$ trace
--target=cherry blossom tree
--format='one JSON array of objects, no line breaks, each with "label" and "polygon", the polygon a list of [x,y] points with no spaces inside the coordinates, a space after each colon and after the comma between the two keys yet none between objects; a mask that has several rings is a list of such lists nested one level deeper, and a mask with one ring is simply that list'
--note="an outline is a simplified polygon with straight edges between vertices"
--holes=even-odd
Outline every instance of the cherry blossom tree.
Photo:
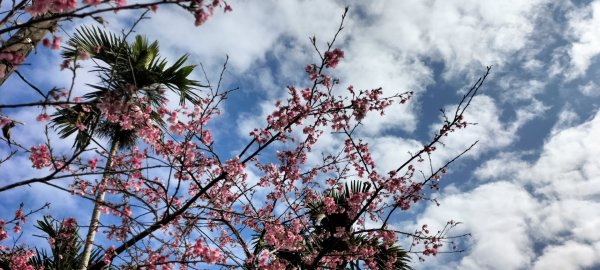
[{"label": "cherry blossom tree", "polygon": [[[391,106],[403,106],[414,94],[409,91],[384,97],[382,88],[358,89],[335,78],[335,68],[345,57],[343,49],[335,46],[346,16],[347,9],[337,32],[324,48],[319,47],[314,36],[311,41],[319,60],[302,69],[306,81],[301,85],[286,86],[287,98],[277,101],[263,123],[248,134],[247,143],[234,154],[223,154],[218,147],[220,138],[212,136],[224,103],[234,89],[223,89],[224,66],[216,83],[187,81],[188,91],[183,91],[181,86],[150,79],[152,74],[144,73],[151,66],[163,71],[184,69],[181,58],[171,66],[151,54],[152,46],[137,39],[132,46],[109,46],[104,43],[125,44],[115,35],[94,33],[89,27],[73,39],[63,54],[66,68],[77,72],[77,61],[96,57],[109,65],[98,67],[103,84],[82,97],[71,97],[71,92],[49,91],[41,102],[4,105],[0,108],[41,108],[38,119],[50,134],[57,129],[63,136],[75,135],[75,152],[58,152],[49,134],[43,144],[26,146],[13,139],[14,148],[0,163],[19,155],[28,155],[33,168],[39,169],[39,175],[29,179],[12,179],[0,187],[0,194],[35,185],[44,185],[80,199],[93,201],[105,218],[96,225],[101,236],[94,241],[78,239],[74,231],[87,221],[69,218],[53,229],[68,231],[69,254],[61,254],[61,249],[53,249],[53,258],[78,258],[80,249],[75,243],[94,243],[102,259],[77,259],[91,269],[114,267],[125,269],[165,269],[197,267],[252,269],[410,269],[410,253],[422,258],[444,252],[460,252],[450,231],[459,223],[451,220],[437,231],[427,224],[403,232],[390,225],[393,219],[400,217],[415,204],[427,200],[430,190],[436,190],[451,164],[472,147],[436,168],[430,160],[436,149],[443,146],[443,138],[469,126],[464,114],[486,79],[490,69],[465,93],[454,112],[442,112],[443,123],[429,141],[414,151],[392,171],[381,171],[372,156],[369,144],[356,135],[367,114],[383,114]],[[20,205],[14,215],[0,216],[0,244],[5,251],[0,257],[3,266],[12,269],[33,269],[36,259],[33,247],[17,245],[18,237],[13,237],[13,246],[9,247],[10,235],[21,234],[21,224],[42,209],[30,210]],[[339,142],[330,150],[320,150],[318,143],[324,134],[332,134]],[[167,92],[163,88],[176,90],[179,107],[168,107]],[[124,146],[116,137],[125,134],[134,139]],[[136,52],[136,46],[147,48],[145,56]],[[17,120],[2,116],[3,126]],[[185,79],[190,72],[179,72],[176,79]],[[56,237],[49,236],[51,246],[56,244]],[[126,63],[131,66],[114,69],[116,65]],[[410,239],[408,246],[402,246],[402,239]],[[109,134],[104,140],[96,134]],[[92,218],[91,229],[97,228]]]}]

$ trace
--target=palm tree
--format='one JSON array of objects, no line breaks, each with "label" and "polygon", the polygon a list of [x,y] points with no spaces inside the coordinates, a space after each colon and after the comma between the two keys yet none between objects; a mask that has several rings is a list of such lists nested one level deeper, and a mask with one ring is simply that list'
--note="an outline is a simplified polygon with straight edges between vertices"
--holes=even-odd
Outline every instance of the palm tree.
[{"label": "palm tree", "polygon": [[[42,220],[38,220],[35,227],[42,231],[51,242],[50,254],[44,250],[40,250],[36,248],[34,256],[30,258],[28,264],[36,269],[55,270],[73,270],[78,269],[81,264],[83,257],[82,249],[83,244],[78,235],[79,228],[75,223],[53,222],[46,217]],[[0,269],[13,270],[10,266],[10,257],[15,255],[23,250],[19,250],[11,253],[4,252],[0,253]],[[100,249],[94,249],[91,254],[90,261],[94,262],[98,262],[103,260]]]},{"label": "palm tree", "polygon": [[[149,43],[147,39],[138,35],[132,43],[128,44],[125,39],[105,32],[98,28],[80,28],[68,42],[62,56],[67,60],[75,60],[84,56],[90,56],[96,63],[93,71],[98,72],[101,81],[100,85],[88,85],[95,90],[83,96],[83,103],[60,109],[53,117],[53,124],[63,139],[75,134],[74,148],[76,152],[81,151],[89,145],[93,137],[108,139],[111,145],[106,163],[105,170],[100,185],[106,184],[112,165],[112,157],[116,155],[119,148],[126,148],[134,145],[137,137],[136,132],[137,127],[125,129],[118,124],[107,120],[98,106],[105,99],[110,98],[121,102],[153,108],[150,118],[151,124],[164,127],[164,122],[155,110],[162,106],[166,98],[163,93],[165,88],[174,92],[180,97],[179,103],[183,104],[187,101],[194,103],[198,102],[199,97],[194,91],[200,84],[196,81],[188,79],[195,66],[191,65],[184,66],[188,56],[182,56],[172,65],[168,66],[167,61],[159,56],[159,47],[156,41]],[[84,248],[84,255],[80,269],[85,270],[88,264],[104,198],[105,191],[98,191]]]},{"label": "palm tree", "polygon": [[[348,200],[353,193],[366,192],[370,189],[370,182],[353,181],[345,184],[345,192],[340,193],[335,190],[331,191],[327,194],[323,194],[322,199],[309,203],[309,209],[310,223],[305,231],[301,233],[303,237],[302,249],[296,250],[278,250],[273,253],[277,259],[287,262],[289,269],[314,269],[317,265],[311,265],[301,259],[314,254],[323,254],[323,256],[336,255],[343,257],[358,254],[352,254],[351,247],[363,247],[367,246],[376,250],[373,260],[379,269],[389,269],[391,260],[391,269],[408,270],[413,269],[409,266],[410,258],[408,253],[400,247],[383,242],[379,239],[362,234],[353,234],[351,226],[353,219],[347,214],[349,209]],[[367,258],[361,258],[361,260],[344,260],[336,269],[361,269]],[[333,198],[336,206],[340,206],[346,210],[342,213],[328,214],[325,210],[325,197]],[[268,250],[273,249],[262,241],[262,236],[255,234],[255,256],[265,249]],[[350,228],[349,238],[336,237],[337,227]],[[255,269],[250,267],[246,268]]]}]

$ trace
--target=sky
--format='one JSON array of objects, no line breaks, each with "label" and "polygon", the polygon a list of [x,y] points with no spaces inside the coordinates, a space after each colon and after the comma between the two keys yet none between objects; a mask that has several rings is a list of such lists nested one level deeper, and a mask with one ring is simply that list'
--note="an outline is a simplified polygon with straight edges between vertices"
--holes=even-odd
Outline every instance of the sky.
[{"label": "sky", "polygon": [[[408,150],[416,150],[429,140],[441,122],[440,109],[456,106],[462,95],[485,71],[485,66],[492,66],[491,73],[466,115],[466,119],[477,124],[450,136],[435,154],[433,164],[442,164],[478,140],[477,146],[449,168],[451,173],[442,180],[442,189],[433,195],[441,205],[423,202],[395,222],[394,226],[410,231],[424,224],[441,227],[450,219],[462,222],[452,233],[472,233],[460,242],[464,252],[427,257],[424,262],[414,259],[415,269],[600,269],[600,117],[598,110],[600,97],[600,1],[537,0],[315,1],[231,1],[233,12],[225,14],[219,12],[204,25],[195,27],[191,16],[178,9],[162,8],[134,30],[159,41],[162,54],[171,59],[188,52],[192,63],[200,63],[216,79],[227,55],[229,59],[225,82],[228,87],[240,87],[223,105],[224,115],[215,125],[215,137],[224,153],[238,149],[252,129],[264,121],[274,100],[285,96],[285,86],[299,84],[305,80],[304,66],[317,60],[308,38],[314,36],[322,47],[335,33],[345,6],[351,7],[337,45],[346,55],[335,71],[342,84],[361,89],[383,88],[386,95],[413,90],[415,95],[408,105],[391,107],[383,117],[367,117],[358,134],[368,142],[383,172],[406,160]],[[70,81],[70,74],[58,71],[60,60],[55,52],[41,50],[29,60],[33,65],[22,67],[36,83],[48,86],[66,86]],[[58,200],[45,187],[34,186],[9,195],[0,194],[0,209],[26,196],[38,203],[52,200],[53,208],[78,216],[88,215],[81,203],[67,196]],[[3,88],[9,89],[0,98],[0,104],[34,97],[16,90],[25,86],[13,76]],[[14,130],[23,143],[41,143],[44,128],[33,124],[26,129]],[[36,172],[16,169],[27,165],[27,157],[19,157],[0,169],[15,179],[31,175]],[[117,31],[127,27],[132,14],[126,12],[109,21],[108,28]],[[25,110],[15,110],[7,113],[31,124],[37,113]],[[77,85],[85,92],[84,83],[94,81],[93,74],[78,74]],[[326,135],[319,147],[337,144],[335,137]]]}]

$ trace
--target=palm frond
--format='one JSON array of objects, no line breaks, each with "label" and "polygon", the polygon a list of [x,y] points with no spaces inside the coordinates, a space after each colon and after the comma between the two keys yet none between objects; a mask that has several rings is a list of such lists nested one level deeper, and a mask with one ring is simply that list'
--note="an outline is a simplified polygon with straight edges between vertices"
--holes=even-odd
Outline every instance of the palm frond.
[{"label": "palm frond", "polygon": [[63,58],[72,60],[79,57],[81,50],[93,58],[104,62],[109,65],[111,65],[119,61],[125,57],[127,52],[124,51],[126,43],[123,39],[116,35],[105,31],[98,27],[82,27],[77,29],[72,38],[67,42],[62,54]]},{"label": "palm frond", "polygon": [[[52,127],[58,131],[60,138],[66,138],[74,134],[76,134],[73,147],[74,147],[76,152],[83,150],[89,145],[98,121],[100,113],[98,109],[94,107],[84,109],[84,105],[80,104],[61,109],[52,115]],[[80,129],[80,127],[84,127],[84,129]]]}]

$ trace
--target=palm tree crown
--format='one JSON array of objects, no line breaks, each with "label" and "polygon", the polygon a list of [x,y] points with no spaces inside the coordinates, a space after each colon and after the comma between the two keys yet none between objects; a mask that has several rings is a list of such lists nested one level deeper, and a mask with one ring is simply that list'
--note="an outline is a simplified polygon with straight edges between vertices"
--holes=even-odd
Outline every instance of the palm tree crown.
[{"label": "palm tree crown", "polygon": [[87,85],[95,90],[84,95],[81,103],[60,110],[54,115],[53,122],[62,139],[76,133],[74,147],[78,150],[82,150],[87,146],[94,135],[118,142],[120,147],[132,146],[135,142],[135,128],[125,128],[112,121],[107,121],[98,105],[103,101],[120,102],[124,104],[133,104],[152,108],[150,114],[151,122],[162,127],[164,123],[155,110],[166,103],[165,90],[169,90],[178,95],[180,104],[187,102],[197,103],[199,97],[194,91],[197,87],[201,86],[198,81],[187,79],[196,66],[190,65],[183,66],[187,59],[187,55],[182,56],[173,64],[169,66],[166,60],[159,56],[159,47],[156,41],[149,43],[145,37],[138,35],[132,43],[128,44],[124,39],[113,34],[107,33],[98,28],[80,28],[68,42],[63,54],[65,61],[90,58],[96,63],[93,70],[98,73],[101,81],[99,85]]}]

